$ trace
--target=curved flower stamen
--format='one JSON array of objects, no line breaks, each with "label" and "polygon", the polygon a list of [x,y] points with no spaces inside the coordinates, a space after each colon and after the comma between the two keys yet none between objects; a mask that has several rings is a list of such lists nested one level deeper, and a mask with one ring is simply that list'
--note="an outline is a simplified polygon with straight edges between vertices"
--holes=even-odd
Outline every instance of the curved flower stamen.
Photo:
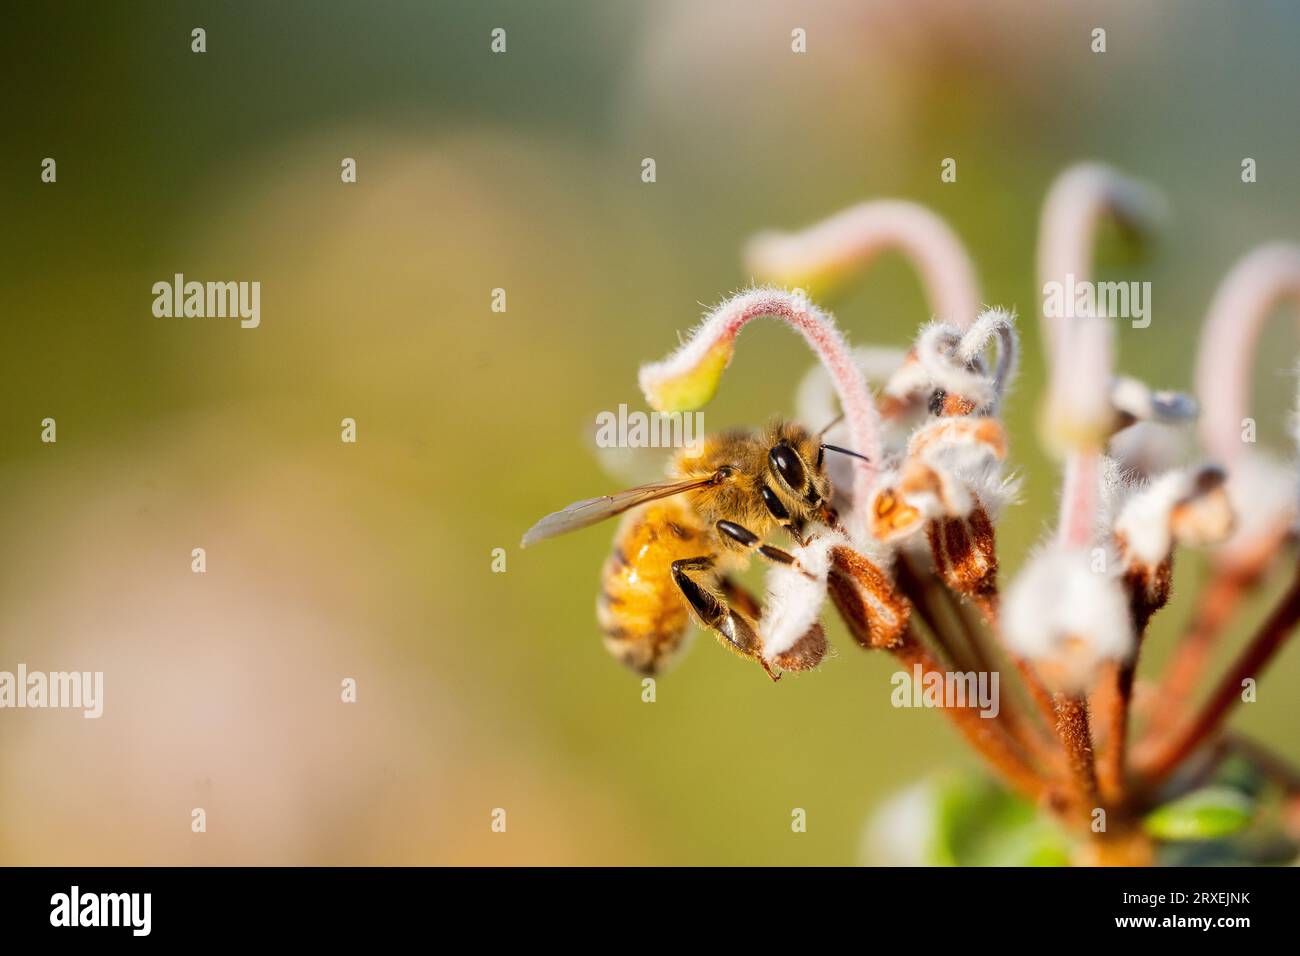
[{"label": "curved flower stamen", "polygon": [[943,219],[922,205],[902,200],[882,200],[860,203],[797,233],[766,231],[755,235],[747,245],[744,258],[747,268],[761,280],[815,290],[821,296],[832,295],[860,273],[881,253],[895,248],[904,253],[919,271],[932,314],[964,330],[974,322],[980,305],[975,268],[960,239]]},{"label": "curved flower stamen", "polygon": [[[1014,326],[1014,313],[999,309],[985,309],[971,327],[964,331],[945,323],[931,323],[923,328],[913,354],[924,379],[917,379],[916,370],[904,366],[890,383],[891,392],[901,394],[905,386],[915,389],[917,381],[923,381],[926,388],[943,390],[946,394],[960,399],[953,413],[968,414],[978,409],[995,415],[1018,362],[1018,340]],[[998,355],[995,370],[991,375],[984,365],[983,353],[995,341]]]},{"label": "curved flower stamen", "polygon": [[1246,437],[1253,360],[1262,326],[1280,303],[1300,304],[1300,245],[1278,242],[1259,247],[1243,256],[1220,283],[1207,314],[1198,353],[1196,380],[1197,392],[1203,408],[1199,432],[1204,449],[1229,471],[1228,491],[1239,520],[1238,529],[1217,553],[1218,560],[1240,567],[1254,567],[1274,553],[1279,540],[1292,523],[1298,510],[1292,488],[1294,469],[1263,450],[1253,449]]},{"label": "curved flower stamen", "polygon": [[1207,314],[1197,358],[1196,387],[1203,411],[1200,422],[1200,436],[1207,451],[1222,464],[1229,467],[1248,451],[1240,436],[1244,419],[1248,416],[1252,362],[1261,328],[1276,306],[1287,300],[1300,303],[1300,246],[1288,243],[1276,243],[1258,247],[1239,260],[1220,283]]},{"label": "curved flower stamen", "polygon": [[[1067,284],[1071,275],[1076,282],[1091,278],[1097,229],[1105,215],[1110,215],[1123,226],[1140,233],[1150,231],[1164,215],[1164,200],[1155,189],[1102,163],[1088,162],[1069,167],[1055,179],[1045,201],[1040,222],[1037,266],[1040,289],[1050,282]],[[1049,366],[1055,363],[1062,353],[1059,347],[1068,318],[1042,315],[1044,345]]]},{"label": "curved flower stamen", "polygon": [[771,316],[798,330],[829,372],[845,415],[853,448],[870,461],[855,460],[853,502],[866,501],[882,456],[879,417],[862,373],[832,317],[798,294],[774,288],[758,288],[736,295],[711,311],[676,351],[662,361],[641,366],[638,382],[652,408],[665,413],[698,409],[712,398],[733,353],[735,339],[743,327],[755,319]]}]

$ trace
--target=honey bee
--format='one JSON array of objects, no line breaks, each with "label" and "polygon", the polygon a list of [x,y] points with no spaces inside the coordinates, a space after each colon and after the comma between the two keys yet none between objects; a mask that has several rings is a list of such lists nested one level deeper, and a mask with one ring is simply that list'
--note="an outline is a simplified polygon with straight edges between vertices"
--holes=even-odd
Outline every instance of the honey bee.
[{"label": "honey bee", "polygon": [[[575,503],[540,520],[523,536],[522,547],[624,514],[602,572],[596,612],[606,648],[619,660],[642,675],[656,675],[684,649],[691,616],[739,656],[758,662],[774,681],[778,676],[764,657],[758,627],[762,606],[733,579],[755,554],[772,563],[800,568],[794,555],[765,541],[779,527],[803,546],[809,526],[836,527],[836,515],[829,505],[832,489],[824,468],[825,451],[864,456],[820,441],[821,435],[789,421],[776,421],[763,430],[733,430],[707,438],[697,447],[680,450],[671,464],[670,479]],[[798,661],[785,661],[782,666],[797,670]]]}]

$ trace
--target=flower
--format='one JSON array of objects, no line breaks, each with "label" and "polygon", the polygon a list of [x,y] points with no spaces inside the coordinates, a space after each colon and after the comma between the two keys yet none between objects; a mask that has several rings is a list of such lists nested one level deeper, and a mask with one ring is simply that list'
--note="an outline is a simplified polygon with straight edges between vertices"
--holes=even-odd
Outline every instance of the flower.
[{"label": "flower", "polygon": [[974,266],[959,239],[943,219],[919,204],[895,200],[877,200],[856,205],[796,234],[772,230],[755,235],[746,246],[744,260],[757,279],[795,288],[805,288],[827,299],[861,273],[879,253],[892,249],[900,249],[920,271],[934,314],[962,329],[974,321],[979,301]]},{"label": "flower", "polygon": [[[1242,443],[1251,349],[1271,305],[1300,297],[1300,245],[1263,246],[1236,265],[1215,296],[1203,333],[1195,399],[1116,372],[1116,321],[1099,310],[1041,316],[1048,380],[1041,420],[1043,443],[1063,459],[1058,527],[1025,561],[1005,590],[999,586],[998,524],[1019,492],[1003,417],[1020,356],[1014,311],[979,307],[972,265],[954,234],[936,215],[910,203],[862,203],[798,234],[759,234],[747,246],[746,261],[759,277],[828,293],[854,279],[882,249],[901,248],[917,266],[937,317],[922,323],[910,349],[891,344],[852,348],[833,320],[801,291],[767,286],[745,290],[713,308],[673,354],[640,370],[640,386],[657,411],[691,411],[713,398],[742,327],[758,317],[774,317],[800,332],[820,362],[798,387],[799,416],[809,429],[870,458],[827,461],[835,509],[809,530],[793,529],[789,552],[767,572],[764,600],[728,617],[771,672],[815,669],[830,653],[822,618],[827,596],[858,645],[925,672],[994,669],[1007,657],[1025,686],[988,721],[957,707],[944,713],[1006,787],[1065,826],[1081,841],[1076,860],[1150,860],[1153,839],[1176,839],[1175,829],[1142,826],[1176,789],[1169,778],[1215,737],[1244,677],[1265,665],[1300,619],[1300,576],[1202,705],[1196,685],[1210,646],[1260,571],[1278,555],[1300,511],[1294,467]],[[1101,164],[1068,168],[1053,184],[1043,210],[1037,265],[1040,283],[1089,281],[1096,226],[1108,214],[1127,228],[1147,231],[1163,209],[1155,191]],[[1210,546],[1215,558],[1201,611],[1171,657],[1150,722],[1130,757],[1128,745],[1138,658],[1150,618],[1168,601],[1177,549]],[[1185,464],[1176,431],[1199,413],[1201,442],[1212,463]],[[1111,815],[1109,831],[1098,834],[1087,825],[1099,805]],[[1235,747],[1263,769],[1274,763],[1253,747]]]}]

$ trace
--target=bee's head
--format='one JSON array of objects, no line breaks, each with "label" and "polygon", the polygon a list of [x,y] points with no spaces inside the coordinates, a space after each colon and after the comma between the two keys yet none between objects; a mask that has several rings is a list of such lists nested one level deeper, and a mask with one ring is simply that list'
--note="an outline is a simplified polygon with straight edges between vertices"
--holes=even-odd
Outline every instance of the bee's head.
[{"label": "bee's head", "polygon": [[[767,480],[763,488],[765,504],[777,519],[787,517],[798,524],[818,514],[823,504],[828,501],[831,493],[830,482],[824,470],[824,451],[817,438],[796,424],[782,423],[772,429],[767,456]],[[779,498],[779,506],[773,501],[773,497]]]},{"label": "bee's head", "polygon": [[767,510],[779,520],[801,525],[809,520],[822,518],[831,498],[832,486],[824,467],[827,450],[855,455],[851,451],[822,443],[820,437],[793,423],[778,423],[770,429],[767,459],[767,480],[761,489]]}]

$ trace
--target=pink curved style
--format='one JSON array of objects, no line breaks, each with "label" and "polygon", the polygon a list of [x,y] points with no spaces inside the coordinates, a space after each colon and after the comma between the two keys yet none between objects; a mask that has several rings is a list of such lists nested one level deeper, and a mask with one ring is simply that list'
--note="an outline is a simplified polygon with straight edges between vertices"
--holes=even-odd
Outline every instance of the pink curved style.
[{"label": "pink curved style", "polygon": [[1300,305],[1300,245],[1278,242],[1261,246],[1243,256],[1222,280],[1214,296],[1202,330],[1197,362],[1196,387],[1201,413],[1199,428],[1203,448],[1219,463],[1228,466],[1242,458],[1246,447],[1241,438],[1242,422],[1249,414],[1253,359],[1262,326],[1279,304],[1289,301]]},{"label": "pink curved style", "polygon": [[[1090,281],[1097,230],[1104,216],[1111,215],[1123,222],[1146,227],[1158,218],[1161,203],[1155,191],[1104,164],[1092,162],[1072,166],[1059,175],[1051,187],[1042,212],[1037,256],[1039,291],[1044,294],[1048,282]],[[1111,323],[1087,318],[1050,317],[1040,307],[1042,335],[1050,373],[1052,401],[1076,420],[1087,421],[1103,415],[1114,367]],[[1087,547],[1093,538],[1099,501],[1099,448],[1090,444],[1070,449],[1066,463],[1058,536],[1061,546],[1073,549]]]},{"label": "pink curved style", "polygon": [[745,247],[745,264],[756,274],[770,279],[780,274],[806,274],[829,270],[845,273],[864,270],[881,253],[896,250],[906,256],[920,274],[928,303],[936,318],[964,330],[972,324],[981,308],[975,268],[963,244],[945,220],[923,205],[903,200],[875,200],[856,205],[796,233],[767,231],[754,236]]},{"label": "pink curved style", "polygon": [[[1090,279],[1093,269],[1093,257],[1097,230],[1105,215],[1138,228],[1150,228],[1162,217],[1164,204],[1158,192],[1102,163],[1086,162],[1069,167],[1053,181],[1042,210],[1037,255],[1037,266],[1040,294],[1047,281],[1064,282],[1072,274],[1077,282]],[[1040,310],[1044,346],[1047,360],[1051,363],[1058,357],[1061,333],[1068,319],[1048,317]]]},{"label": "pink curved style", "polygon": [[677,377],[700,364],[713,349],[724,343],[729,346],[743,327],[753,320],[765,317],[775,318],[798,330],[829,372],[846,419],[854,449],[868,458],[869,462],[855,460],[854,499],[856,507],[865,507],[882,454],[879,417],[863,373],[854,360],[847,342],[830,315],[809,302],[806,298],[784,290],[759,288],[733,296],[710,312],[680,348],[663,361],[643,366],[638,374],[642,388],[650,394],[656,382]]}]

